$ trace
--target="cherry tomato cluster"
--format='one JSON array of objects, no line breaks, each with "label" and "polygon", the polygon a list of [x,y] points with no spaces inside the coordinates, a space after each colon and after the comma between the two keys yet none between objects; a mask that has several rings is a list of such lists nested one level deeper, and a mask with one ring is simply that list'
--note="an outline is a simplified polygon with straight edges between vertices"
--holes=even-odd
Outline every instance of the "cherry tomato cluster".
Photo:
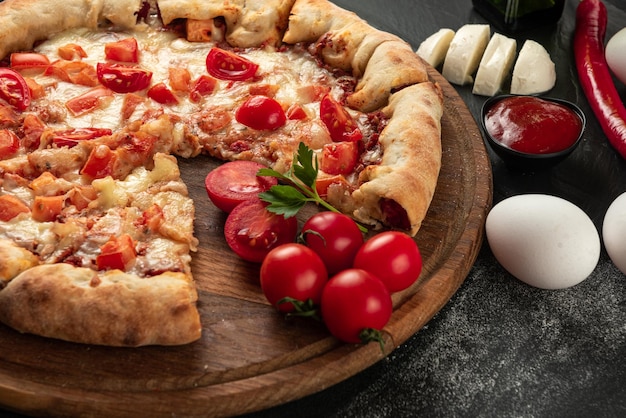
[{"label": "cherry tomato cluster", "polygon": [[216,206],[229,213],[225,226],[225,238],[232,250],[247,261],[260,262],[260,286],[268,301],[282,313],[301,316],[312,316],[321,318],[332,335],[345,342],[354,343],[377,341],[382,344],[381,329],[388,323],[393,310],[391,294],[406,289],[416,281],[422,270],[422,258],[417,245],[411,237],[398,231],[387,231],[379,233],[366,240],[355,221],[343,214],[330,211],[319,212],[305,221],[297,242],[298,225],[295,217],[285,218],[267,211],[258,194],[274,185],[276,179],[256,176],[261,164],[238,161],[224,164],[208,174],[205,184],[209,197]]}]

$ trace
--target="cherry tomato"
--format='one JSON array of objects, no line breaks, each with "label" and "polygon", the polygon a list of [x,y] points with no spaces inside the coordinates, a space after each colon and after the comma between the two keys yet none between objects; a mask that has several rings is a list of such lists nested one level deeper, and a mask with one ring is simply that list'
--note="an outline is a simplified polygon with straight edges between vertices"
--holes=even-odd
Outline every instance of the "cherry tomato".
[{"label": "cherry tomato", "polygon": [[322,99],[320,105],[320,117],[328,129],[332,140],[336,142],[347,141],[356,141],[361,140],[363,136],[361,131],[356,122],[344,107],[336,101],[327,93]]},{"label": "cherry tomato", "polygon": [[298,224],[295,217],[286,218],[268,211],[265,204],[259,198],[246,201],[238,205],[232,210],[227,218],[224,228],[225,237],[228,244],[233,251],[243,259],[252,262],[261,262],[272,249],[282,244],[293,242],[297,233]]},{"label": "cherry tomato", "polygon": [[103,86],[98,86],[80,95],[73,98],[66,102],[66,106],[74,116],[78,116],[96,109],[96,108],[100,107],[101,102],[104,98],[113,97],[113,91]]},{"label": "cherry tomato", "polygon": [[348,269],[341,272],[331,278],[324,288],[321,303],[321,309],[322,317],[327,327],[333,336],[345,342],[352,343],[366,342],[372,340],[383,341],[379,331],[386,325],[390,318],[393,310],[391,297],[385,285],[377,278],[364,270],[356,269]]},{"label": "cherry tomato", "polygon": [[366,241],[355,256],[354,267],[368,271],[380,279],[391,292],[396,292],[407,288],[417,280],[422,270],[422,258],[416,242],[406,234],[396,231],[387,231],[378,234]]},{"label": "cherry tomato", "polygon": [[23,111],[30,105],[31,99],[30,91],[26,82],[22,76],[17,72],[8,68],[0,68],[0,98],[18,110]]},{"label": "cherry tomato", "polygon": [[165,85],[166,84],[162,82],[157,84],[149,88],[146,95],[153,100],[161,104],[170,105],[174,105],[179,103],[179,101],[175,94]]},{"label": "cherry tomato", "polygon": [[96,128],[87,127],[83,128],[72,128],[55,131],[52,137],[53,142],[56,146],[61,147],[66,146],[70,148],[75,146],[81,141],[89,140],[112,134],[112,130],[107,128]]},{"label": "cherry tomato", "polygon": [[343,142],[336,142],[324,145],[322,151],[320,162],[320,169],[326,173],[331,175],[344,174],[348,174],[353,172],[358,160],[359,151],[357,142],[341,141]]},{"label": "cherry tomato", "polygon": [[364,242],[363,235],[354,220],[346,215],[330,211],[324,211],[311,216],[304,224],[302,230],[303,238],[306,245],[317,253],[324,262],[330,276],[342,270],[352,267],[355,255]]},{"label": "cherry tomato", "polygon": [[131,37],[114,42],[106,43],[104,47],[105,55],[106,59],[110,60],[133,63],[138,63],[139,51],[138,44],[136,39]]},{"label": "cherry tomato", "polygon": [[0,132],[0,159],[4,159],[12,156],[16,154],[19,149],[20,143],[19,139],[15,133],[7,129],[2,129]]},{"label": "cherry tomato", "polygon": [[268,301],[280,311],[287,313],[297,310],[292,301],[279,302],[285,298],[290,298],[298,301],[301,306],[319,306],[323,289],[328,280],[328,274],[323,262],[315,252],[302,244],[294,243],[288,243],[279,246],[270,251],[264,259],[260,269],[260,282],[262,290]]},{"label": "cherry tomato", "polygon": [[133,92],[145,89],[149,86],[152,76],[152,72],[136,67],[129,66],[121,64],[111,64],[97,63],[97,77],[101,84],[117,93],[126,93]]},{"label": "cherry tomato", "polygon": [[124,271],[129,267],[136,257],[135,243],[132,238],[128,234],[124,234],[119,237],[113,237],[101,247],[101,252],[96,258],[96,264],[99,270],[114,269],[118,269]]},{"label": "cherry tomato", "polygon": [[266,96],[257,95],[249,97],[237,110],[235,116],[237,121],[253,129],[260,130],[274,130],[284,125],[287,119],[284,111],[281,105],[275,100]]},{"label": "cherry tomato", "polygon": [[256,64],[232,52],[215,47],[209,51],[206,60],[206,65],[208,73],[217,79],[236,81],[243,81],[248,80],[254,77],[259,66]]},{"label": "cherry tomato", "polygon": [[225,212],[231,212],[236,206],[245,201],[258,198],[258,194],[268,190],[278,182],[276,178],[267,176],[257,176],[257,172],[266,166],[260,163],[251,161],[239,160],[225,163],[210,172],[205,179],[205,187],[208,195],[213,204]]}]

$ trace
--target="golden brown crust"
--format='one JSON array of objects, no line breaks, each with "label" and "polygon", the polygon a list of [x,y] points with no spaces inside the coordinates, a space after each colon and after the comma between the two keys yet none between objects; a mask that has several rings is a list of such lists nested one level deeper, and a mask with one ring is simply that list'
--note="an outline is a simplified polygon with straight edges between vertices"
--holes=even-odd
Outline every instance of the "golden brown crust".
[{"label": "golden brown crust", "polygon": [[426,214],[434,193],[441,165],[441,128],[440,121],[443,110],[443,97],[439,85],[427,82],[408,87],[392,95],[389,104],[383,111],[390,118],[389,123],[380,135],[380,142],[383,148],[383,156],[381,164],[367,167],[361,174],[362,185],[352,195],[357,207],[354,214],[357,219],[367,223],[377,222],[385,224],[389,223],[381,209],[381,200],[389,199],[397,203],[406,210],[410,225],[409,234],[416,234]]},{"label": "golden brown crust", "polygon": [[104,20],[108,20],[117,25],[128,27],[132,26],[136,21],[135,12],[141,8],[141,0],[102,0],[98,1],[76,0],[64,0],[60,2],[53,0],[6,0],[0,3],[0,55],[0,59],[5,57],[9,52],[30,49],[36,41],[47,38],[52,34],[71,28],[83,27],[94,28]]},{"label": "golden brown crust", "polygon": [[87,268],[80,268],[67,264],[39,265],[26,271],[12,280],[0,294],[0,320],[18,331],[76,342],[113,346],[172,345],[189,343],[200,338],[201,327],[196,306],[197,294],[190,277],[182,273],[164,273],[158,276],[142,278],[116,270],[99,273]]}]

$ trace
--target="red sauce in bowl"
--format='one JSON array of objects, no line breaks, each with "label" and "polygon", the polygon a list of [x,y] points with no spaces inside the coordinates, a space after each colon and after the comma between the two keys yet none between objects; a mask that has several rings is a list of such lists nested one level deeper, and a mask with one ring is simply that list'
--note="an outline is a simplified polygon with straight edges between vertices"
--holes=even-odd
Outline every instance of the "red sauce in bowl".
[{"label": "red sauce in bowl", "polygon": [[573,110],[562,104],[532,96],[511,96],[499,101],[489,108],[484,117],[484,125],[489,134],[493,139],[510,148],[517,151],[534,154],[548,154],[558,152],[566,149],[576,142],[580,135],[583,127],[583,121]]}]

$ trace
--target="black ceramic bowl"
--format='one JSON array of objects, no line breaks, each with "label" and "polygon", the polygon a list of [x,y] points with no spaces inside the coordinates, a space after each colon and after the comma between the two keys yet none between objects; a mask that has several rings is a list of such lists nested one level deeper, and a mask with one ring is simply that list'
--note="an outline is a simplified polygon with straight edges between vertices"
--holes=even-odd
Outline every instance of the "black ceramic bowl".
[{"label": "black ceramic bowl", "polygon": [[572,111],[580,118],[581,124],[580,132],[576,140],[568,147],[558,152],[546,153],[529,153],[516,150],[509,147],[494,139],[488,131],[485,124],[485,117],[490,108],[500,101],[507,98],[516,96],[509,94],[505,94],[489,98],[482,106],[480,124],[487,142],[493,150],[505,163],[510,168],[519,171],[531,171],[542,170],[550,168],[562,161],[574,151],[581,141],[585,128],[586,122],[586,118],[582,110],[575,104],[565,100],[555,98],[537,97],[538,98],[565,106]]}]

